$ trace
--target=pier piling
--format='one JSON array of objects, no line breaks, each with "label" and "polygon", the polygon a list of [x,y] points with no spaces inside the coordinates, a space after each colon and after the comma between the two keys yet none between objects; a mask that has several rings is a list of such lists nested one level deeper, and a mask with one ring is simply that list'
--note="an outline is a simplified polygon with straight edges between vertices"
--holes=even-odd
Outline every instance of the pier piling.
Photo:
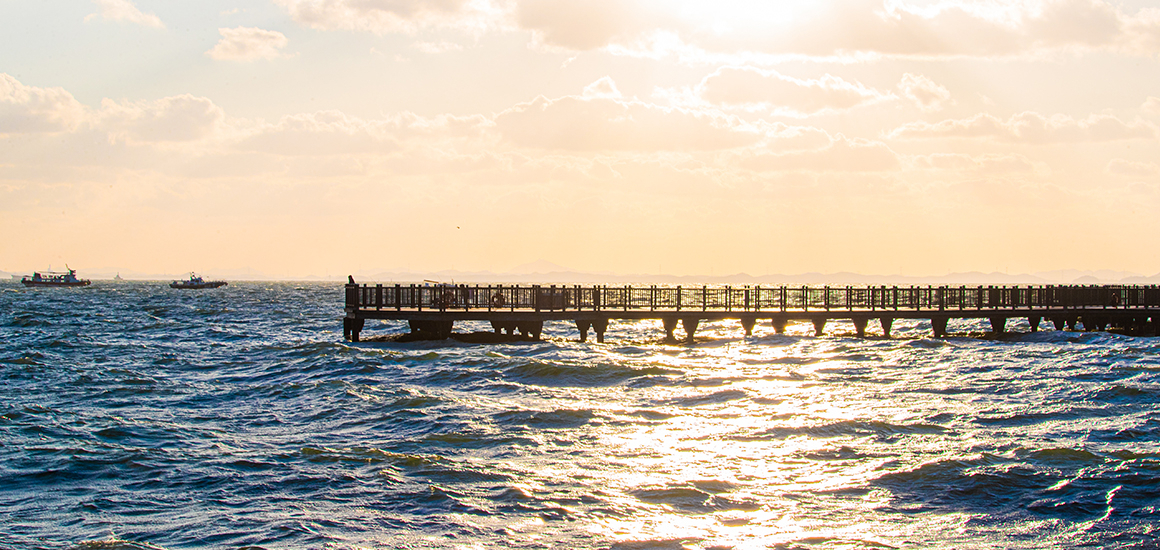
[{"label": "pier piling", "polygon": [[865,330],[868,323],[868,319],[864,317],[853,318],[852,321],[855,327],[856,335],[861,338],[865,336]]},{"label": "pier piling", "polygon": [[886,338],[890,338],[891,334],[891,331],[894,319],[889,317],[883,317],[879,319],[883,332],[883,336]]},{"label": "pier piling", "polygon": [[757,321],[756,317],[748,316],[743,316],[740,320],[742,326],[744,330],[747,337],[751,337],[753,333],[753,329]]},{"label": "pier piling", "polygon": [[678,318],[669,316],[661,319],[666,336],[665,337],[666,342],[676,342],[674,331],[678,322]]},{"label": "pier piling", "polygon": [[942,338],[946,337],[949,318],[947,317],[932,317],[930,320],[935,338]]},{"label": "pier piling", "polygon": [[691,343],[694,341],[694,334],[698,327],[700,319],[692,317],[681,318],[681,323],[686,333],[686,342]]}]

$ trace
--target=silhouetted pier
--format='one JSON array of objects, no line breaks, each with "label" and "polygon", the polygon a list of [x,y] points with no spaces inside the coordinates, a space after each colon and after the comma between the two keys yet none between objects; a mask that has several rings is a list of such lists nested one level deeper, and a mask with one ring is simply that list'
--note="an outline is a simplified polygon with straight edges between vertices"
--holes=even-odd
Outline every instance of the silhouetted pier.
[{"label": "silhouetted pier", "polygon": [[610,320],[660,319],[669,340],[675,340],[674,331],[680,322],[690,342],[701,321],[738,319],[748,336],[759,321],[767,321],[781,334],[790,321],[812,322],[816,335],[822,335],[828,321],[849,319],[859,337],[865,337],[870,321],[877,320],[882,336],[888,337],[896,319],[928,319],[935,337],[946,337],[949,319],[988,318],[992,333],[1003,334],[1008,319],[1025,317],[1034,333],[1046,319],[1058,330],[1121,330],[1127,333],[1155,335],[1160,324],[1160,287],[1119,285],[1087,286],[1068,285],[1004,286],[928,286],[762,287],[698,286],[460,285],[347,284],[345,290],[344,338],[357,342],[367,319],[408,321],[411,331],[432,338],[448,338],[456,321],[489,321],[496,333],[518,334],[539,339],[545,321],[573,321],[583,342],[591,329],[602,343]]}]

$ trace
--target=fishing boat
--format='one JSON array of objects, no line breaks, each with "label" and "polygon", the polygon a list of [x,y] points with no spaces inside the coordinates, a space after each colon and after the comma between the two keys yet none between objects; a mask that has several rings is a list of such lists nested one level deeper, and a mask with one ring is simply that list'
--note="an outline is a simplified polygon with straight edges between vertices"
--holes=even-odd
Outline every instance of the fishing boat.
[{"label": "fishing boat", "polygon": [[76,271],[66,267],[67,272],[54,272],[50,271],[42,272],[36,272],[31,276],[24,276],[20,281],[27,287],[80,287],[90,285],[91,281],[87,279],[78,279],[76,276]]},{"label": "fishing boat", "polygon": [[188,279],[184,280],[175,280],[171,282],[169,286],[176,289],[199,289],[216,288],[227,285],[227,281],[207,281],[195,273],[191,272]]}]

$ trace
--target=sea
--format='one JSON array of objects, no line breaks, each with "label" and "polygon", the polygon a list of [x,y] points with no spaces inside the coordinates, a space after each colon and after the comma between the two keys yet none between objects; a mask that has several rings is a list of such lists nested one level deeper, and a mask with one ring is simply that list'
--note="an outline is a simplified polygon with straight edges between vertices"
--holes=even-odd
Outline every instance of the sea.
[{"label": "sea", "polygon": [[[26,289],[15,281],[0,282],[0,549],[95,549],[266,548],[551,549],[1158,548],[1160,535],[1160,339],[1095,332],[1029,331],[1026,320],[1008,322],[1016,333],[1000,339],[981,338],[986,321],[953,320],[948,338],[933,339],[928,321],[896,321],[891,338],[856,336],[850,323],[830,322],[820,338],[806,322],[778,335],[766,320],[748,338],[737,321],[703,322],[692,343],[667,344],[659,321],[612,321],[604,343],[580,342],[574,325],[546,323],[542,341],[492,344],[450,341],[349,343],[342,338],[342,283],[236,282],[218,290],[178,291],[161,282],[97,282],[83,289]],[[368,321],[363,337],[404,333],[405,324]],[[486,323],[457,323],[458,332],[491,331]]]}]

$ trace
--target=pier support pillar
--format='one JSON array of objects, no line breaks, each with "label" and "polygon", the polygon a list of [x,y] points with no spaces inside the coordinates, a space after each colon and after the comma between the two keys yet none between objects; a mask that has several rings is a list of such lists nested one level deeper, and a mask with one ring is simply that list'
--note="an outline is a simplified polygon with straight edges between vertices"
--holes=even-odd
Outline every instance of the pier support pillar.
[{"label": "pier support pillar", "polygon": [[580,342],[586,342],[588,333],[588,331],[591,327],[592,323],[590,320],[584,320],[578,319],[575,321],[580,337]]},{"label": "pier support pillar", "polygon": [[1043,317],[1034,316],[1027,318],[1030,326],[1030,331],[1034,333],[1038,331],[1042,318]]},{"label": "pier support pillar", "polygon": [[661,319],[666,335],[665,340],[668,344],[677,342],[673,333],[677,325],[678,319],[674,317],[665,317]]},{"label": "pier support pillar", "polygon": [[604,335],[608,326],[608,318],[600,318],[592,320],[592,326],[597,336],[597,343],[604,343]]},{"label": "pier support pillar", "polygon": [[825,318],[816,318],[812,319],[815,330],[815,336],[822,336],[827,319]]},{"label": "pier support pillar", "polygon": [[879,319],[883,332],[884,337],[889,338],[891,335],[891,331],[894,318],[884,317]]},{"label": "pier support pillar", "polygon": [[740,320],[743,328],[747,337],[751,337],[753,333],[753,329],[756,323],[756,317],[742,317]]},{"label": "pier support pillar", "polygon": [[788,319],[775,317],[771,320],[771,324],[777,334],[784,334],[787,325]]},{"label": "pier support pillar", "polygon": [[935,338],[942,338],[946,337],[949,318],[943,317],[939,317],[931,319],[932,330]]},{"label": "pier support pillar", "polygon": [[1005,330],[1005,326],[1007,319],[1006,317],[996,316],[998,317],[991,317],[989,318],[993,334],[998,335],[1004,334]]},{"label": "pier support pillar", "polygon": [[1077,317],[1073,316],[1066,319],[1067,330],[1072,331],[1076,330],[1077,321]]},{"label": "pier support pillar", "polygon": [[525,321],[527,322],[518,323],[517,328],[522,336],[535,340],[539,340],[542,332],[543,321]]},{"label": "pier support pillar", "polygon": [[360,342],[360,333],[363,328],[365,323],[365,319],[357,319],[343,318],[344,338],[352,342]]},{"label": "pier support pillar", "polygon": [[501,334],[501,331],[510,336],[514,333],[517,327],[516,323],[508,321],[497,321],[493,320],[491,323],[495,334]]},{"label": "pier support pillar", "polygon": [[1051,320],[1054,326],[1057,331],[1063,331],[1066,325],[1066,320],[1062,317],[1052,317]]},{"label": "pier support pillar", "polygon": [[698,327],[699,323],[699,318],[681,318],[681,323],[686,333],[686,343],[692,343],[694,338],[694,334]]},{"label": "pier support pillar", "polygon": [[865,330],[869,319],[863,318],[853,318],[852,321],[855,327],[857,337],[861,338],[865,338]]}]

